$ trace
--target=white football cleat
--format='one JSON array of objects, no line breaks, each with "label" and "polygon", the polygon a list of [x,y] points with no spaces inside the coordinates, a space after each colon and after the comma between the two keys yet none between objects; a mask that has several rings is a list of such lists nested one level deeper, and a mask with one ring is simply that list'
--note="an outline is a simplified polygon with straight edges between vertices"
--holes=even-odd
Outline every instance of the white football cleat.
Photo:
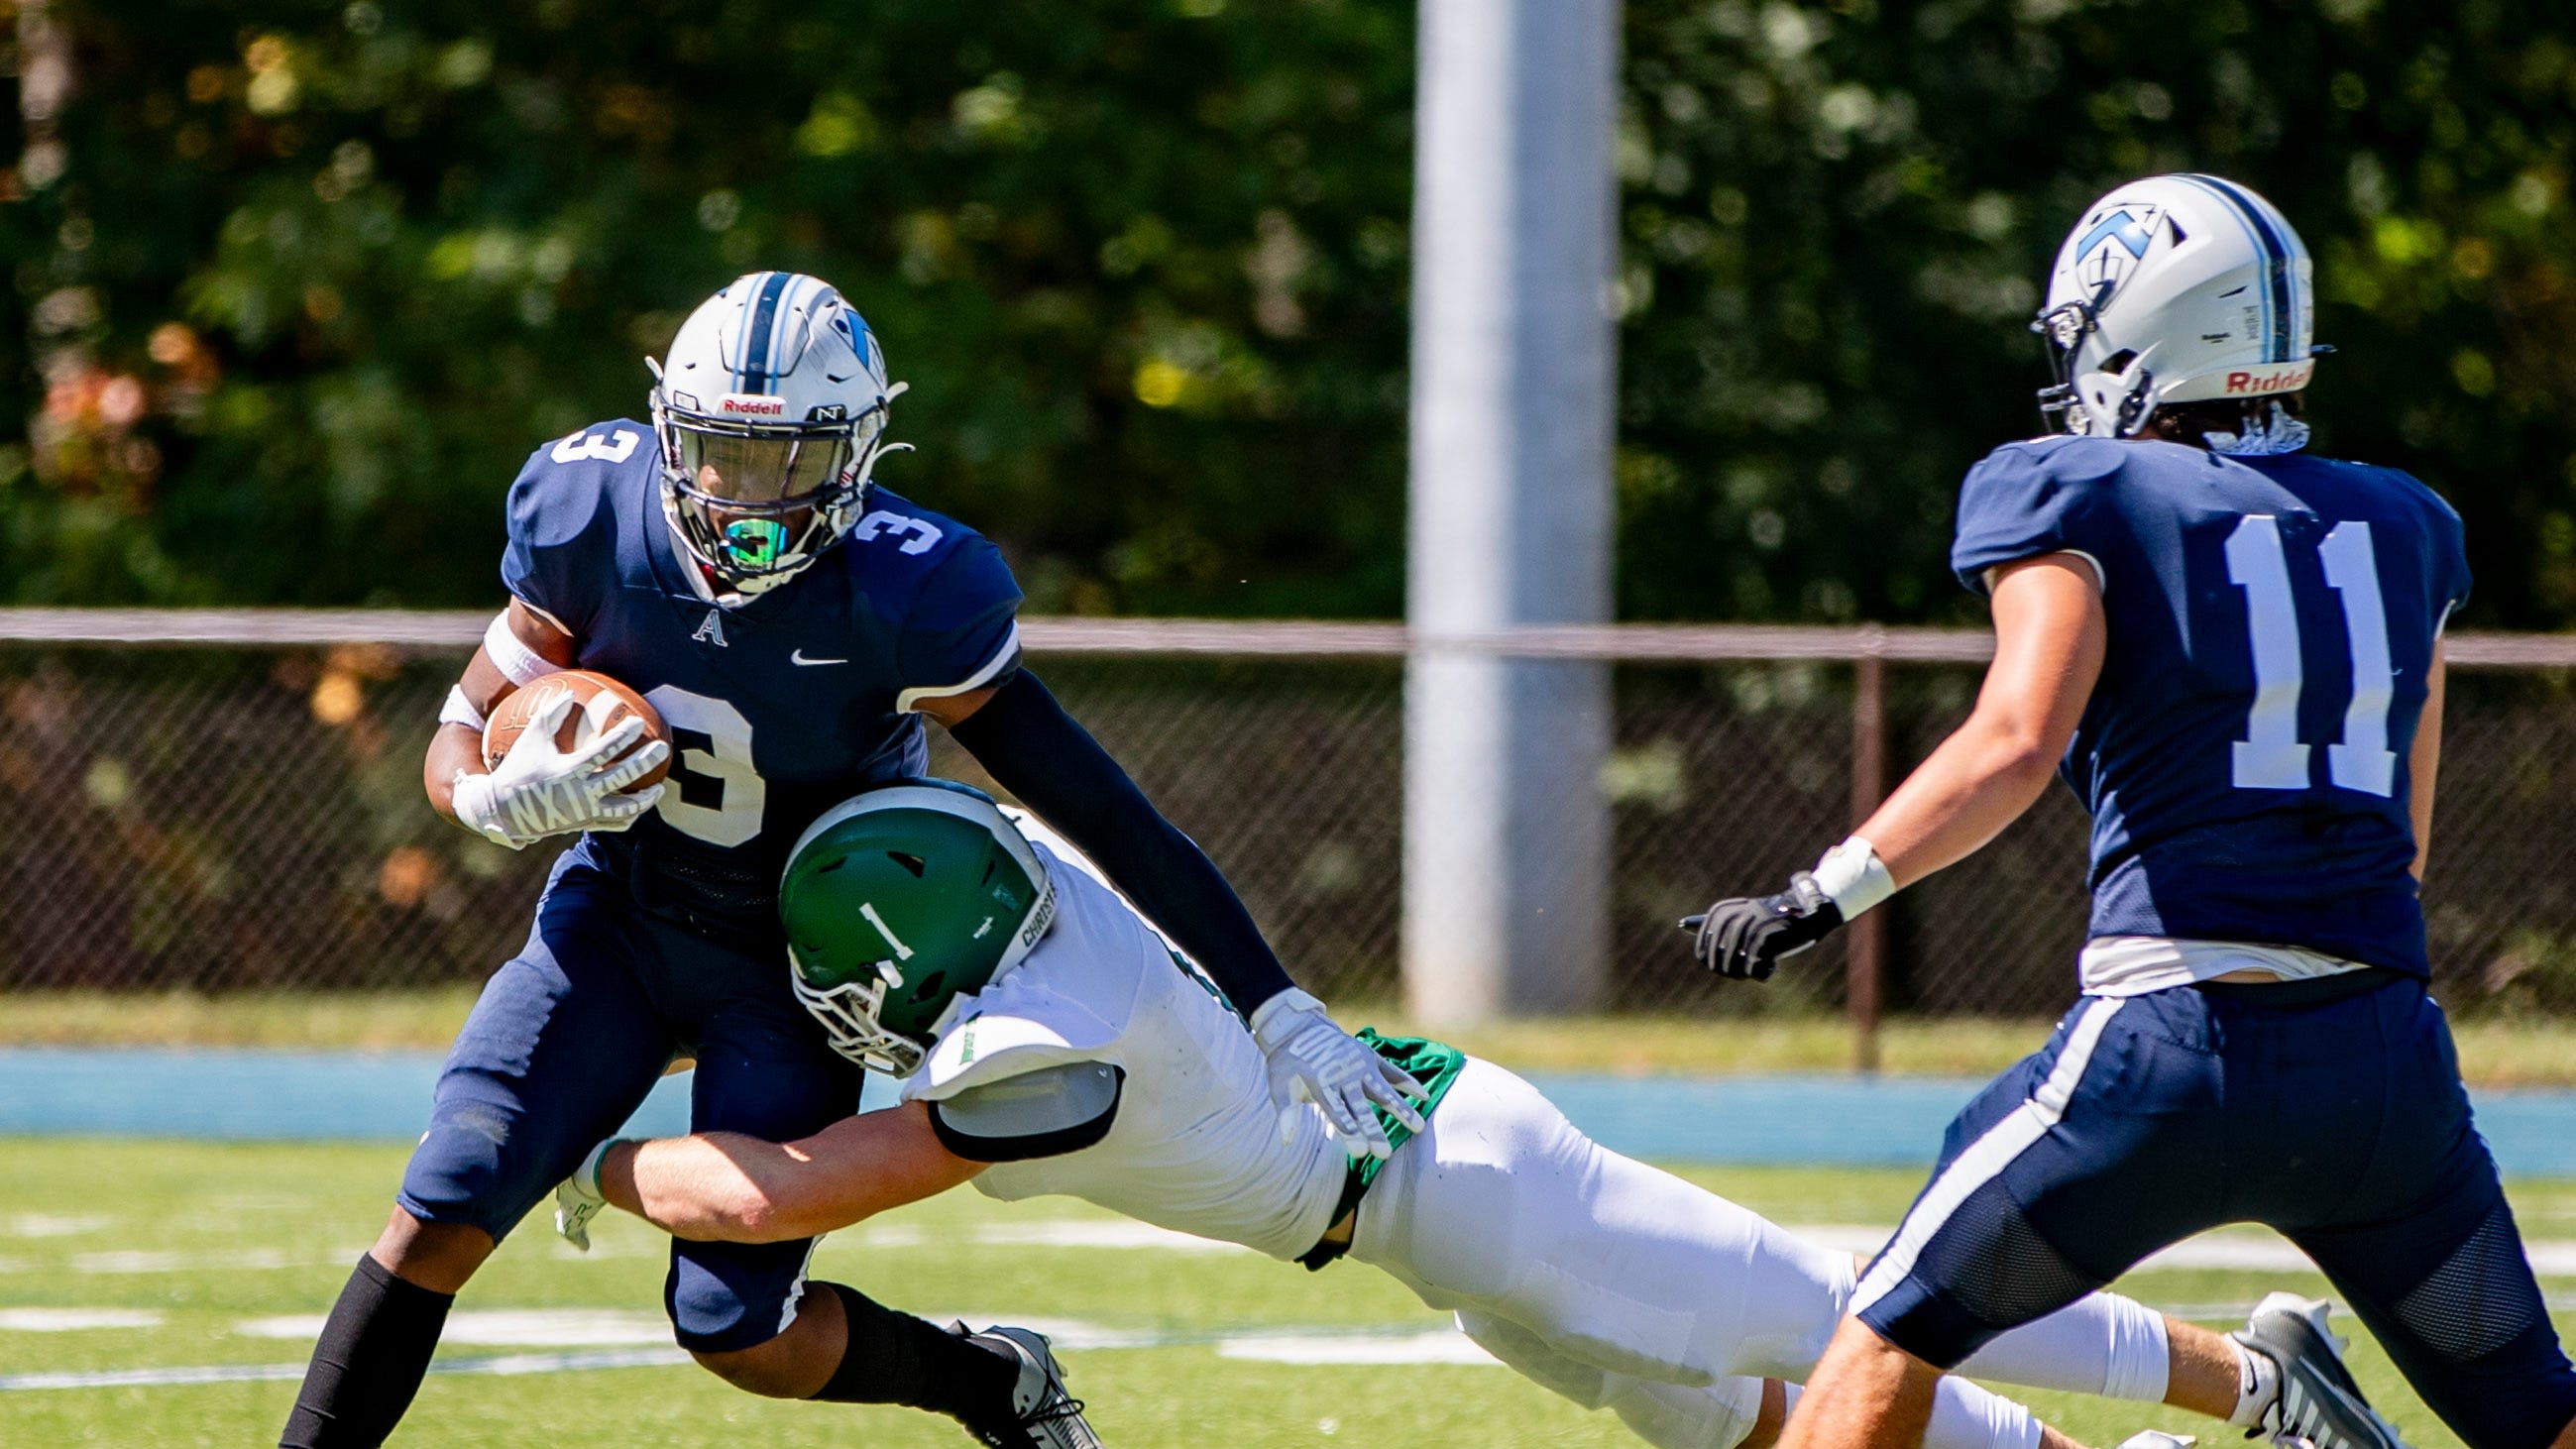
[{"label": "white football cleat", "polygon": [[1017,1360],[1020,1375],[1013,1394],[1017,1424],[1007,1433],[969,1431],[994,1449],[1103,1449],[1102,1442],[1083,1417],[1084,1403],[1070,1396],[1046,1336],[1028,1328],[998,1325],[970,1335],[961,1321],[951,1328],[971,1341]]},{"label": "white football cleat", "polygon": [[2297,1449],[2409,1449],[2391,1425],[2373,1410],[2339,1357],[2344,1344],[2327,1329],[2328,1302],[2275,1291],[2258,1304],[2244,1328],[2227,1335],[2236,1343],[2275,1362],[2281,1373],[2275,1404],[2262,1417],[2260,1428],[2273,1434],[2274,1444]]}]

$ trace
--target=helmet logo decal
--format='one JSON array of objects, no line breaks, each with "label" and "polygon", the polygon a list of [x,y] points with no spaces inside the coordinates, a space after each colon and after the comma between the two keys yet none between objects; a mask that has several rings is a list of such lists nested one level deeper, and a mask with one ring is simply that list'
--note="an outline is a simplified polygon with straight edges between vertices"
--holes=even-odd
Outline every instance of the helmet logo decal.
[{"label": "helmet logo decal", "polygon": [[2117,286],[2151,248],[2154,230],[2163,213],[2160,207],[2120,207],[2095,223],[2075,244],[2075,274],[2096,291],[2096,306],[2104,293]]},{"label": "helmet logo decal", "polygon": [[775,395],[762,394],[728,393],[719,400],[717,412],[728,415],[766,417],[783,417],[787,409],[786,399]]},{"label": "helmet logo decal", "polygon": [[861,914],[896,951],[898,960],[910,960],[915,953],[894,934],[870,902],[863,902],[860,907]]}]

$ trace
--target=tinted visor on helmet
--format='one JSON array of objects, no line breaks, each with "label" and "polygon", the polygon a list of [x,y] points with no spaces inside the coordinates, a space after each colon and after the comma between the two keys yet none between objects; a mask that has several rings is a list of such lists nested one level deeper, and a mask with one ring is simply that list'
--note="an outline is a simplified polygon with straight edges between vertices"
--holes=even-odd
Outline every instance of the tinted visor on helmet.
[{"label": "tinted visor on helmet", "polygon": [[827,430],[742,432],[718,431],[683,421],[676,426],[681,473],[688,487],[712,503],[761,505],[804,502],[837,479],[851,459],[854,445],[848,424],[835,422]]},{"label": "tinted visor on helmet", "polygon": [[886,416],[881,406],[854,420],[836,419],[804,424],[752,424],[695,417],[674,417],[670,423],[678,511],[693,545],[722,573],[739,579],[770,572],[811,544],[828,508],[839,502],[846,474],[878,437]]}]

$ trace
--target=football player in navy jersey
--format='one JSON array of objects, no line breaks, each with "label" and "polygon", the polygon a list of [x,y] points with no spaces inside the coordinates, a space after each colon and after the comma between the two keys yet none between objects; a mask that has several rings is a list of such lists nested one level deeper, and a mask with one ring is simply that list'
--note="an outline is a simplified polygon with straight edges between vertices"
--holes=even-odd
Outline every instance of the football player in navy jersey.
[{"label": "football player in navy jersey", "polygon": [[[281,1443],[289,1449],[345,1449],[382,1443],[416,1393],[453,1296],[511,1228],[631,1113],[674,1057],[694,1057],[694,1125],[791,1141],[855,1111],[863,1072],[836,1053],[793,994],[775,891],[789,846],[818,813],[869,784],[928,771],[922,717],[938,720],[1004,786],[1085,851],[1248,1012],[1284,1123],[1313,1100],[1355,1152],[1388,1153],[1375,1105],[1412,1124],[1421,1086],[1336,1026],[1289,978],[1216,868],[1021,665],[1014,580],[991,542],[870,482],[894,396],[876,338],[835,290],[811,276],[764,271],[730,284],[686,319],[657,375],[649,422],[607,421],[536,449],[509,493],[502,577],[511,597],[450,697],[424,767],[431,803],[463,826],[514,849],[564,837],[525,948],[490,980],[451,1052],[389,1223],[333,1307]],[[989,1445],[1096,1445],[1039,1336],[1015,1328],[968,1336],[880,1306],[846,1286],[805,1282],[811,1241],[764,1245],[675,1242],[664,1298],[681,1346],[727,1381],[764,1396],[907,1404],[950,1414]],[[553,743],[567,704],[550,706],[487,773],[480,748],[483,720],[517,686],[568,666],[601,671],[644,693],[670,727],[668,748],[629,721],[565,751]],[[667,757],[667,781],[633,788]]]},{"label": "football player in navy jersey", "polygon": [[[1794,1449],[1918,1444],[1936,1370],[2116,1277],[2151,1251],[2223,1222],[2273,1225],[2315,1260],[2436,1414],[2475,1449],[2576,1446],[2576,1389],[2468,1103],[2429,976],[2418,888],[2429,840],[2443,701],[2442,628],[2470,587],[2457,515],[2408,474],[2311,456],[2297,398],[2313,374],[2311,261],[2286,219],[2241,185],[2179,174],[2124,185],[2096,203],[2060,249],[2039,323],[2060,377],[2041,397],[2064,433],[2003,447],[1974,467],[1962,489],[1952,563],[1965,586],[1990,598],[1997,653],[1971,715],[1856,832],[1774,896],[1722,900],[1688,923],[1699,959],[1728,976],[1758,978],[1899,889],[1972,853],[2030,806],[2055,765],[2092,812],[2090,927],[2078,966],[2083,994],[2046,1047],[1991,1084],[1950,1127],[1934,1176],[1871,1266],[1782,1443]],[[2252,1348],[2236,1422],[2320,1449],[2389,1449],[2399,1441],[2335,1361],[2321,1305],[2275,1294],[2236,1336]]]}]

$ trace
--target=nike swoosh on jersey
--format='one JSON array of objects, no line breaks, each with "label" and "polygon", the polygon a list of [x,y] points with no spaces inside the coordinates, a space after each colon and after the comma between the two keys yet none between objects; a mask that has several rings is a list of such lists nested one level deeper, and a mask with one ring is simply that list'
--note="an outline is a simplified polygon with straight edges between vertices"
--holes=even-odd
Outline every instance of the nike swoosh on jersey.
[{"label": "nike swoosh on jersey", "polygon": [[800,647],[791,652],[791,663],[802,666],[810,666],[844,664],[850,662],[847,658],[810,658],[804,655]]}]

